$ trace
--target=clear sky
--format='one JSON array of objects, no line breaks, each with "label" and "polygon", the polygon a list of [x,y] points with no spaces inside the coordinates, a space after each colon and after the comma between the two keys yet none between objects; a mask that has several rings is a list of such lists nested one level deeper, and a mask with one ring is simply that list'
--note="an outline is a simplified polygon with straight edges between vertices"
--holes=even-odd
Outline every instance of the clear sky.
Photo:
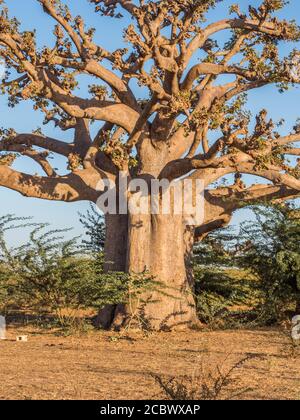
[{"label": "clear sky", "polygon": [[[73,227],[76,235],[82,233],[82,228],[78,220],[78,211],[84,212],[88,207],[89,203],[75,203],[69,204],[26,198],[17,193],[4,188],[0,187],[0,201],[1,205],[0,214],[14,213],[19,216],[33,216],[36,221],[49,222],[58,228]],[[299,105],[299,88],[294,88],[283,94],[279,94],[274,85],[250,92],[248,108],[255,114],[263,108],[267,108],[275,121],[284,118],[286,122],[286,131],[290,130],[300,114]],[[0,96],[0,109],[1,121],[0,126],[7,128],[12,127],[18,132],[30,132],[38,127],[42,127],[44,133],[61,139],[72,140],[72,135],[68,133],[62,133],[51,125],[44,127],[42,126],[43,116],[34,112],[30,103],[22,103],[14,109],[8,109],[5,97]],[[75,15],[82,15],[90,27],[95,27],[97,31],[97,40],[106,48],[112,50],[118,48],[123,43],[122,36],[122,25],[125,21],[105,18],[95,14],[91,5],[85,0],[65,0]],[[28,30],[37,29],[38,43],[42,45],[52,43],[53,20],[45,14],[37,0],[5,0],[12,15],[16,16],[22,23],[22,28]],[[226,16],[229,5],[233,3],[238,3],[242,10],[247,9],[249,5],[258,6],[260,1],[243,0],[239,1],[225,0],[210,14],[209,19],[221,19]],[[287,19],[295,19],[300,25],[300,15],[299,0],[291,0],[290,3],[280,15]],[[28,158],[22,158],[14,167],[25,172],[40,172]],[[248,210],[236,214],[232,223],[237,223],[251,216]],[[83,79],[79,95],[87,96],[86,88],[89,83]],[[20,231],[10,240],[14,243],[19,243],[23,236]],[[284,56],[290,51],[290,47],[282,43],[281,51]],[[56,167],[63,168],[64,161],[60,158],[55,160]]]}]

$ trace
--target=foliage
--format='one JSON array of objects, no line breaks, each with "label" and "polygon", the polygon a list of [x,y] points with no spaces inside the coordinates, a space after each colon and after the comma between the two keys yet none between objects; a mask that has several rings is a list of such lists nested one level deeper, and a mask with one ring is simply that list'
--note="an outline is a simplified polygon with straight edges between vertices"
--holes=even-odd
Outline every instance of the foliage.
[{"label": "foliage", "polygon": [[15,296],[13,292],[16,277],[15,273],[10,270],[8,264],[7,265],[8,259],[6,256],[10,257],[9,251],[5,241],[5,233],[11,229],[14,229],[24,227],[24,223],[28,224],[28,219],[18,218],[13,215],[0,216],[0,307],[1,311],[5,311],[5,308],[9,305],[15,303]]},{"label": "foliage", "polygon": [[[19,220],[11,216],[0,218],[0,306],[7,311],[14,308],[32,310],[35,314],[53,313],[61,326],[76,322],[82,310],[93,308],[99,309],[108,304],[128,303],[140,299],[143,292],[154,284],[146,273],[134,276],[123,273],[104,273],[103,266],[103,257],[101,253],[87,253],[86,249],[78,243],[78,238],[64,239],[65,230],[47,230],[47,224],[29,224],[24,223],[18,226],[14,223]],[[14,248],[8,248],[4,234],[17,228],[30,228],[28,243]]]},{"label": "foliage", "polygon": [[288,205],[284,206],[283,205],[265,207],[257,206],[253,208],[254,213],[256,218],[255,222],[247,222],[242,225],[241,229],[239,242],[240,246],[237,258],[242,266],[251,270],[260,280],[260,289],[263,295],[263,301],[259,308],[260,316],[265,318],[265,322],[271,322],[278,321],[289,307],[293,305],[297,312],[300,308],[300,211]]},{"label": "foliage", "polygon": [[277,205],[269,206],[257,205],[252,207],[256,219],[242,224],[240,230],[235,232],[229,229],[223,229],[208,236],[195,250],[195,270],[197,305],[200,319],[215,325],[225,320],[227,325],[231,323],[252,321],[264,325],[276,322],[283,318],[288,310],[299,312],[300,292],[300,254],[299,250],[300,236],[299,210],[290,205]]},{"label": "foliage", "polygon": [[232,228],[227,228],[212,233],[196,246],[194,250],[194,259],[195,291],[198,315],[201,321],[215,327],[224,325],[224,321],[227,325],[240,315],[240,309],[250,307],[257,302],[258,296],[254,291],[256,278],[236,265],[234,250],[234,242],[236,238],[236,233]]},{"label": "foliage", "polygon": [[[1,233],[0,252],[1,260],[6,269],[6,275],[10,280],[9,294],[13,295],[14,306],[22,308],[29,308],[37,313],[49,312],[54,313],[61,324],[74,317],[76,312],[84,306],[80,299],[86,279],[91,275],[90,259],[79,255],[80,250],[77,245],[77,237],[70,240],[64,240],[65,230],[46,230],[47,224],[38,224],[30,230],[28,242],[15,248],[8,248],[3,233],[16,228],[16,226],[5,226]],[[1,283],[6,282],[1,275]]]},{"label": "foliage", "polygon": [[90,204],[90,209],[84,214],[79,213],[80,221],[83,226],[85,230],[85,235],[88,237],[82,241],[83,245],[87,250],[98,253],[102,252],[104,247],[105,235],[105,224],[103,216],[98,212],[92,204]]},{"label": "foliage", "polygon": [[[86,229],[88,239],[80,244],[79,238],[64,240],[65,231],[48,230],[46,224],[35,224],[27,219],[19,218],[9,215],[0,218],[0,307],[2,311],[11,311],[15,309],[30,310],[37,314],[54,314],[61,325],[75,322],[81,312],[92,309],[99,309],[108,304],[115,305],[121,303],[128,304],[133,307],[142,306],[144,293],[149,289],[167,293],[147,272],[137,275],[130,275],[121,272],[105,273],[104,269],[102,249],[105,237],[104,222],[92,208],[86,216],[81,215],[82,222]],[[288,310],[300,312],[300,257],[299,253],[300,233],[300,222],[299,211],[290,205],[265,206],[257,205],[252,208],[256,220],[243,223],[239,231],[227,228],[211,234],[195,248],[194,255],[195,292],[198,312],[200,320],[214,327],[239,325],[249,321],[264,325],[280,321]],[[22,229],[29,234],[29,241],[18,247],[7,247],[6,234],[16,229]]]},{"label": "foliage", "polygon": [[215,328],[226,326],[237,326],[249,320],[249,309],[258,304],[260,300],[260,294],[258,288],[258,281],[255,277],[250,275],[246,270],[228,268],[222,267],[222,268],[199,266],[195,266],[196,292],[196,298],[198,315],[201,321]]}]

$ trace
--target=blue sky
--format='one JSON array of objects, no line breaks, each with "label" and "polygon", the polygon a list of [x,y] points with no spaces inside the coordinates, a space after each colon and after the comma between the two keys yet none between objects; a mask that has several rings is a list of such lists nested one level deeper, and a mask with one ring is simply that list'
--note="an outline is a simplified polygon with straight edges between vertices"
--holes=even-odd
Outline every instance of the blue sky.
[{"label": "blue sky", "polygon": [[[84,212],[88,207],[90,203],[74,203],[70,204],[26,198],[17,193],[4,188],[0,187],[0,199],[1,207],[0,214],[14,213],[19,216],[33,216],[36,221],[49,222],[58,228],[73,227],[76,235],[82,233],[82,228],[78,220],[78,212]],[[250,92],[248,106],[254,115],[263,108],[268,108],[271,117],[275,120],[286,119],[286,132],[290,129],[300,115],[299,106],[299,89],[295,88],[283,94],[279,94],[274,85]],[[1,121],[0,126],[7,128],[12,127],[19,132],[30,132],[38,127],[43,127],[43,132],[54,137],[67,140],[72,138],[71,133],[62,133],[51,125],[44,127],[42,125],[43,116],[33,112],[31,103],[22,103],[14,109],[7,108],[5,97],[0,96],[0,109]],[[112,50],[122,45],[122,25],[124,21],[100,17],[93,12],[93,7],[85,0],[65,0],[75,15],[81,14],[89,25],[97,29],[96,39],[107,49]],[[23,29],[32,30],[34,27],[37,31],[39,45],[49,44],[53,39],[52,32],[54,24],[50,17],[44,14],[37,0],[5,0],[12,15],[16,16],[22,23]],[[227,16],[227,11],[230,4],[238,2],[242,10],[247,9],[250,4],[254,6],[259,5],[260,1],[244,0],[240,1],[224,0],[216,9],[210,13],[209,19],[221,19]],[[300,25],[300,14],[299,1],[292,0],[280,16],[289,19],[295,19]],[[29,159],[23,158],[16,164],[14,168],[30,173],[40,171]],[[250,217],[250,211],[244,210],[237,213],[232,222],[237,223]],[[87,96],[86,88],[89,81],[83,79],[79,95]],[[22,232],[17,232],[14,237],[10,239],[12,243],[19,243],[22,239]],[[282,54],[287,54],[291,47],[283,43],[281,48]],[[55,163],[59,168],[63,167],[64,161],[60,158],[56,158]],[[142,91],[138,92],[135,87],[138,96],[142,95]],[[223,32],[222,37],[227,37]]]}]

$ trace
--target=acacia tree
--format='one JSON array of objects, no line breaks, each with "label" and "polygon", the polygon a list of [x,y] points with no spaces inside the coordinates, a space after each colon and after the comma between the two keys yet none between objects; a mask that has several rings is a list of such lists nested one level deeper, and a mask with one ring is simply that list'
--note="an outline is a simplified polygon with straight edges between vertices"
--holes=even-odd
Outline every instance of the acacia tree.
[{"label": "acacia tree", "polygon": [[[24,100],[33,102],[35,110],[45,113],[45,123],[51,123],[75,135],[69,143],[38,133],[18,133],[12,128],[2,129],[0,148],[0,185],[17,191],[26,196],[71,202],[82,200],[96,201],[102,192],[96,187],[102,179],[117,180],[120,170],[130,179],[166,179],[170,181],[182,178],[203,180],[205,185],[205,217],[201,226],[187,226],[182,214],[106,215],[106,239],[105,250],[107,269],[137,273],[147,271],[168,288],[169,292],[156,291],[146,295],[139,312],[151,327],[157,329],[182,325],[190,326],[197,321],[192,293],[193,281],[189,263],[193,245],[209,232],[227,224],[235,210],[258,199],[279,200],[297,196],[300,190],[299,167],[286,159],[292,155],[300,155],[294,143],[300,140],[300,127],[296,124],[294,132],[282,137],[263,109],[257,117],[254,129],[249,131],[251,116],[244,108],[248,91],[272,84],[283,90],[299,81],[298,61],[299,53],[295,50],[283,59],[279,48],[281,41],[294,42],[300,40],[300,31],[296,23],[278,19],[275,13],[285,6],[285,0],[264,0],[258,8],[251,7],[245,12],[233,4],[226,19],[210,23],[206,21],[207,12],[217,6],[218,0],[91,0],[96,6],[96,12],[109,18],[131,19],[129,27],[125,24],[124,37],[128,47],[109,52],[94,41],[94,29],[87,27],[80,16],[73,16],[67,5],[59,0],[38,0],[44,10],[55,22],[54,34],[56,41],[53,45],[42,48],[37,47],[35,31],[22,31],[17,20],[11,17],[2,0],[0,23],[0,55],[7,65],[7,71],[1,87],[11,107]],[[101,319],[106,324],[122,325],[128,318],[130,309],[120,305],[104,309]],[[38,162],[46,176],[21,173],[11,167],[17,156],[26,156]],[[69,162],[65,176],[58,175],[48,159],[50,151],[65,156]],[[77,75],[93,76],[95,84],[91,85],[88,99],[77,95]],[[258,175],[269,182],[246,187],[241,174]],[[235,174],[234,186],[216,186],[215,182],[230,174]],[[134,93],[134,83],[138,83],[149,93],[139,100]],[[90,123],[100,120],[104,124],[94,138],[91,134]],[[222,46],[217,44],[216,38],[222,32],[230,34]],[[230,81],[223,83],[224,75],[230,75]]]}]

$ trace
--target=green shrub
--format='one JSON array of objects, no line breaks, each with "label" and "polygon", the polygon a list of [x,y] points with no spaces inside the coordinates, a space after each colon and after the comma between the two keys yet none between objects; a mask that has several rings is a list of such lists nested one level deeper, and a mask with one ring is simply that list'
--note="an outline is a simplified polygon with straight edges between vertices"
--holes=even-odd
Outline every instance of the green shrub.
[{"label": "green shrub", "polygon": [[79,220],[83,227],[85,232],[85,238],[81,241],[84,248],[93,253],[97,254],[102,252],[104,248],[105,238],[105,223],[104,216],[100,215],[99,213],[91,203],[89,210],[84,214],[79,213]]},{"label": "green shrub", "polygon": [[[79,237],[68,240],[64,239],[65,230],[47,230],[47,224],[23,224],[17,227],[15,223],[18,219],[11,217],[3,217],[0,226],[0,302],[3,309],[7,311],[11,309],[30,310],[37,314],[53,314],[61,326],[77,323],[80,310],[101,308],[107,304],[129,303],[131,299],[139,299],[145,289],[151,287],[151,278],[145,273],[139,276],[131,276],[125,273],[103,273],[103,253],[87,252],[86,248],[79,244]],[[29,241],[23,245],[13,248],[8,248],[4,234],[13,229],[31,227],[29,235]]]},{"label": "green shrub", "polygon": [[260,294],[257,288],[257,279],[246,271],[238,268],[196,265],[195,270],[195,285],[197,309],[199,318],[201,321],[214,327],[220,326],[236,326],[241,323],[248,322],[250,318],[249,316],[253,306],[257,305],[260,300]]},{"label": "green shrub", "polygon": [[239,252],[237,256],[238,263],[249,270],[260,279],[259,288],[263,296],[263,301],[256,309],[259,316],[264,323],[271,323],[279,321],[285,317],[285,313],[290,310],[300,314],[300,211],[289,205],[279,205],[266,207],[256,206],[253,208],[256,218],[255,222],[247,222],[242,225],[239,240]]},{"label": "green shrub", "polygon": [[300,313],[300,212],[291,205],[257,205],[252,207],[256,219],[242,224],[239,231],[230,229],[222,229],[209,235],[195,250],[194,266],[195,272],[197,306],[200,319],[205,322],[212,324],[218,324],[225,319],[228,326],[243,322],[252,322],[262,325],[268,325],[279,321],[286,317],[288,311]]},{"label": "green shrub", "polygon": [[203,241],[194,248],[194,263],[195,291],[198,315],[201,321],[213,327],[229,326],[232,324],[235,326],[240,323],[248,320],[248,310],[258,303],[259,297],[256,284],[257,279],[243,268],[237,266],[235,255],[235,248],[234,244],[237,238],[235,230],[231,228],[226,228],[212,233]]},{"label": "green shrub", "polygon": [[[2,289],[6,290],[6,299],[9,295],[11,298],[7,300],[6,305],[24,309],[29,309],[37,313],[53,313],[62,325],[68,320],[72,319],[77,311],[82,308],[80,297],[85,281],[92,275],[92,269],[89,257],[80,256],[76,238],[67,241],[63,239],[64,231],[54,230],[46,231],[47,225],[41,224],[34,226],[29,235],[29,241],[21,246],[13,248],[8,248],[5,240],[4,233],[17,227],[13,225],[8,226],[13,220],[5,222],[0,236],[0,252],[2,264],[5,268],[5,275],[0,273]],[[18,227],[23,229],[26,224]]]}]

